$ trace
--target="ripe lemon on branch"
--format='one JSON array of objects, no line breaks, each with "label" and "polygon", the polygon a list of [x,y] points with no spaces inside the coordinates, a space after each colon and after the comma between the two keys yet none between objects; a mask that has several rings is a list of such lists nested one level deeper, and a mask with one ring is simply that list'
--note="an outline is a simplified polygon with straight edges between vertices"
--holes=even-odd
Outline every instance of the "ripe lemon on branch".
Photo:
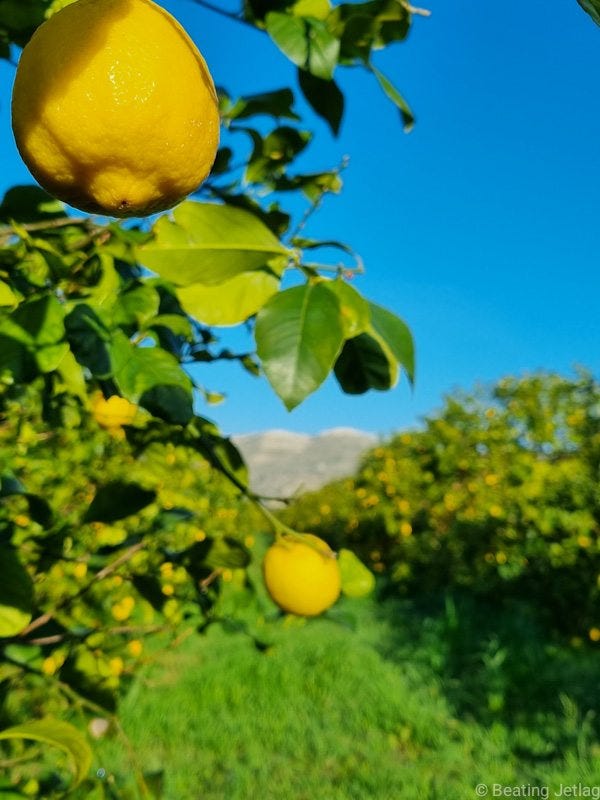
[{"label": "ripe lemon on branch", "polygon": [[124,425],[128,425],[132,423],[137,415],[138,407],[120,396],[114,395],[106,399],[101,394],[97,394],[93,399],[92,404],[92,414],[99,425],[110,430],[120,428]]},{"label": "ripe lemon on branch", "polygon": [[298,534],[294,536],[283,535],[267,550],[263,563],[263,572],[266,587],[273,600],[284,611],[302,616],[316,616],[322,613],[335,603],[339,596],[341,588],[340,570],[336,556],[325,541],[311,534]]},{"label": "ripe lemon on branch", "polygon": [[39,27],[21,55],[14,84],[12,107],[13,129],[18,149],[34,177],[49,193],[84,211],[121,217],[142,216],[172,207],[199,186],[212,168],[219,141],[219,111],[214,85],[205,61],[188,35],[175,19],[152,0],[78,0],[59,11]]}]

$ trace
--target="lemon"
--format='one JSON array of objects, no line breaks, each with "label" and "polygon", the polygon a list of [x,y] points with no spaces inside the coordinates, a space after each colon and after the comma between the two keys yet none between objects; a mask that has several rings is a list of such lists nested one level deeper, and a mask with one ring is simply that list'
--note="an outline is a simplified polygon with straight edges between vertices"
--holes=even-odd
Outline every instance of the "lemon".
[{"label": "lemon", "polygon": [[13,89],[12,118],[15,140],[23,159],[38,182],[54,196],[84,211],[121,217],[145,215],[169,208],[196,189],[209,173],[217,151],[219,136],[218,103],[214,85],[205,61],[185,31],[171,15],[150,0],[78,0],[59,11],[39,27],[21,54]]},{"label": "lemon", "polygon": [[124,398],[114,395],[107,399],[98,394],[92,403],[92,413],[98,424],[105,428],[112,429],[132,423],[137,413],[137,406]]},{"label": "lemon", "polygon": [[304,534],[300,540],[290,536],[284,536],[267,550],[263,563],[263,571],[265,584],[272,598],[284,611],[302,616],[316,616],[328,609],[339,597],[341,586],[339,565],[334,553],[322,539],[310,534]]}]

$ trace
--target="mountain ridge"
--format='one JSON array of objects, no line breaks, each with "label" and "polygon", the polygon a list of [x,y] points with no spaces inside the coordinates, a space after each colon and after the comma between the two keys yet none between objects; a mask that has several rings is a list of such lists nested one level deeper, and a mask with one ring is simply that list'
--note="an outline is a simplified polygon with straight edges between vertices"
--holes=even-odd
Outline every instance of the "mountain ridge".
[{"label": "mountain ridge", "polygon": [[333,480],[353,475],[356,471],[363,455],[380,441],[380,437],[375,434],[348,427],[336,427],[312,435],[277,429],[232,436],[232,440],[239,449],[250,468],[250,488],[256,493],[268,496],[288,498],[303,492],[314,490]]}]

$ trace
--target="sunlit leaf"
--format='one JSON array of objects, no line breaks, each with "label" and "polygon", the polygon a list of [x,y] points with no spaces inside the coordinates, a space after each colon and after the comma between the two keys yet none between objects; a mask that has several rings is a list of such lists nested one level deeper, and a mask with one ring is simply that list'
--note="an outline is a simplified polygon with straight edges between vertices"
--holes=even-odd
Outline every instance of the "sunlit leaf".
[{"label": "sunlit leaf", "polygon": [[325,23],[320,20],[309,17],[302,17],[276,12],[271,12],[265,18],[267,31],[275,43],[288,58],[299,67],[325,80],[331,80],[336,66],[340,47],[339,40],[332,35]]},{"label": "sunlit leaf", "polygon": [[405,370],[411,383],[415,381],[415,358],[413,337],[407,325],[393,313],[386,309],[373,303],[369,303],[371,314],[371,320],[373,328],[384,340],[399,363]]},{"label": "sunlit leaf", "polygon": [[253,214],[231,206],[206,203],[186,202],[177,207],[173,215],[173,221],[166,216],[160,217],[154,228],[155,239],[138,250],[139,259],[143,264],[178,286],[187,286],[198,283],[213,285],[221,283],[237,274],[266,266],[271,258],[287,255],[287,250],[264,224]]},{"label": "sunlit leaf", "polygon": [[15,551],[3,541],[0,545],[0,637],[6,637],[18,634],[31,621],[33,602],[33,585],[29,575],[21,563]]},{"label": "sunlit leaf", "polygon": [[396,105],[400,112],[404,127],[405,132],[410,132],[414,125],[414,117],[410,108],[406,101],[385,75],[372,65],[371,70],[377,79],[386,96]]},{"label": "sunlit leaf", "polygon": [[0,731],[0,740],[17,739],[31,740],[59,748],[65,752],[69,757],[74,775],[74,787],[78,785],[87,777],[92,761],[92,752],[83,734],[71,724],[61,720],[47,718],[23,723],[19,725]]},{"label": "sunlit leaf", "polygon": [[291,288],[276,295],[262,308],[257,317],[255,333],[258,354],[269,382],[290,411],[319,387],[329,373],[340,351],[344,336],[338,298],[319,282]]},{"label": "sunlit leaf", "polygon": [[194,285],[176,290],[183,309],[194,318],[207,325],[226,326],[239,324],[255,314],[278,289],[280,278],[274,271],[262,269],[238,274],[218,286]]}]

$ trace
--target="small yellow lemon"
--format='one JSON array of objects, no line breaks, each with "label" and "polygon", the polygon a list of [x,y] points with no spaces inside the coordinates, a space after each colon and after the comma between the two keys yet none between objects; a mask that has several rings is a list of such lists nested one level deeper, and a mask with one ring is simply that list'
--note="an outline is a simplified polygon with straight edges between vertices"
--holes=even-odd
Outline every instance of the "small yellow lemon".
[{"label": "small yellow lemon", "polygon": [[18,149],[35,178],[53,195],[84,211],[121,217],[140,216],[169,208],[196,189],[209,173],[217,151],[219,136],[218,103],[214,85],[205,61],[185,31],[173,17],[151,0],[78,0],[56,13],[40,26],[21,54],[14,85],[12,107],[13,128]]},{"label": "small yellow lemon", "polygon": [[301,541],[287,535],[272,545],[266,552],[263,563],[263,573],[266,586],[272,598],[284,611],[302,616],[318,616],[336,602],[339,596],[341,588],[340,570],[335,554],[323,540],[311,534],[304,534]]},{"label": "small yellow lemon", "polygon": [[111,429],[132,423],[137,413],[137,406],[124,398],[114,395],[107,399],[98,394],[92,404],[92,413],[98,424],[103,427]]}]

